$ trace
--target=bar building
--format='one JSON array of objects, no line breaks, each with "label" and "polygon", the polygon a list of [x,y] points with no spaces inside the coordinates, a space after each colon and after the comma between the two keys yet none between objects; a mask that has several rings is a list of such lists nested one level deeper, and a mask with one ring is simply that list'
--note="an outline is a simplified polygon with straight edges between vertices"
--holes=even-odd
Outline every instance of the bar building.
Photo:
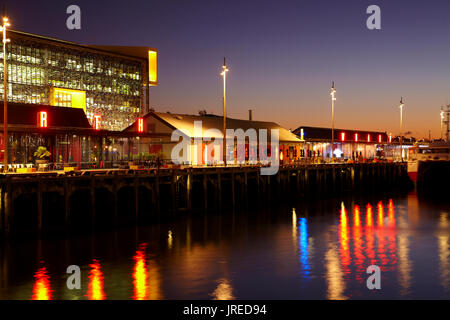
[{"label": "bar building", "polygon": [[[141,126],[137,125],[132,125],[125,132],[133,132],[139,135],[139,129],[144,132],[151,135],[139,140],[139,150],[147,152],[151,154],[159,153],[163,159],[171,159],[171,153],[174,146],[179,141],[173,142],[170,137],[173,131],[178,130],[185,132],[185,136],[190,140],[190,159],[186,160],[186,164],[193,165],[210,165],[223,164],[222,160],[217,161],[211,159],[215,152],[220,152],[219,159],[222,159],[222,147],[217,150],[212,149],[212,140],[215,138],[223,138],[222,130],[223,120],[222,116],[211,114],[195,115],[151,112],[143,117]],[[260,141],[259,130],[263,129],[267,130],[267,136],[268,156],[272,156],[270,153],[271,130],[276,129],[279,134],[279,147],[273,148],[282,163],[289,163],[295,161],[294,150],[300,146],[301,142],[297,136],[281,126],[274,122],[258,121],[252,120],[250,116],[249,120],[227,118],[227,129],[237,130],[241,129],[245,132],[250,129],[254,129],[256,133],[256,138],[258,142]],[[227,156],[234,159],[233,164],[247,164],[251,158],[258,158],[259,144],[255,146],[249,145],[249,140],[247,135],[245,144],[244,157],[239,158],[237,151],[237,140],[227,151]],[[196,121],[201,122],[201,132],[196,132],[194,126]],[[203,141],[200,143],[195,143],[194,139],[205,139],[203,138],[211,139],[211,141]],[[220,132],[216,135],[209,133],[211,129],[218,129]],[[156,139],[151,137],[152,134],[157,134],[160,138]],[[227,142],[234,137],[227,136]]]},{"label": "bar building", "polygon": [[[334,129],[334,150],[335,157],[347,160],[368,159],[373,159],[383,157],[389,157],[389,150],[388,146],[393,142],[391,136],[385,132],[339,129]],[[303,143],[303,147],[301,152],[301,156],[307,158],[319,158],[325,160],[331,158],[332,128],[301,126],[293,131],[300,139]]]}]

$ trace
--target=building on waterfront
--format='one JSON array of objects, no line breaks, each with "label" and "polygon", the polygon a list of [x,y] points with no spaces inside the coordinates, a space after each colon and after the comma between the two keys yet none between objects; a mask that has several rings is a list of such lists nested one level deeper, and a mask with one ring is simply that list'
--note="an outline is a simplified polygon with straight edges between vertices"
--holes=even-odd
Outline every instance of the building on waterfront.
[{"label": "building on waterfront", "polygon": [[[157,85],[157,49],[147,47],[82,45],[75,43],[8,29],[7,59],[8,85],[7,95],[8,105],[8,163],[27,163],[32,161],[34,151],[40,146],[45,146],[51,153],[50,162],[94,162],[133,158],[134,142],[123,130],[133,124],[141,116],[149,111],[149,87]],[[3,160],[4,148],[3,134],[0,132],[1,160]],[[3,47],[0,51],[0,69],[3,69]],[[3,72],[0,74],[1,81],[0,92],[3,98]],[[0,118],[3,124],[3,102]]]},{"label": "building on waterfront", "polygon": [[[83,109],[91,125],[97,119],[101,119],[101,125],[102,129],[119,131],[127,127],[135,121],[139,114],[146,114],[149,110],[149,86],[157,84],[156,61],[156,50],[149,47],[138,47],[83,45],[13,30],[8,30],[8,36],[11,41],[7,47],[8,79],[8,102],[78,108]],[[0,67],[3,68],[3,49],[1,49],[1,60]]]},{"label": "building on waterfront", "polygon": [[[346,160],[360,160],[364,159],[369,160],[379,158],[391,159],[396,158],[396,154],[400,155],[398,137],[397,139],[390,134],[384,132],[341,129],[338,128],[334,130],[334,152],[335,158]],[[300,139],[304,143],[301,153],[302,157],[326,160],[331,158],[332,128],[301,126],[293,131]],[[405,140],[403,145],[403,149],[410,148],[412,144]],[[407,157],[408,152],[406,150],[403,157]]]},{"label": "building on waterfront", "polygon": [[[139,150],[152,154],[159,153],[163,159],[171,159],[172,149],[179,141],[171,141],[171,135],[174,130],[179,130],[184,133],[190,141],[190,158],[185,163],[192,165],[208,165],[223,164],[222,160],[212,160],[208,155],[218,152],[220,153],[219,159],[222,159],[222,146],[216,150],[211,149],[214,138],[222,138],[223,117],[218,115],[210,114],[195,115],[151,112],[143,117],[141,125],[132,125],[125,131],[139,134],[139,130],[147,134],[160,136],[159,141],[155,141],[151,136],[139,139]],[[279,148],[274,150],[279,156],[279,160],[283,163],[290,163],[295,161],[297,153],[296,150],[300,148],[301,142],[299,138],[288,130],[273,122],[259,121],[227,118],[227,129],[236,130],[241,129],[245,132],[250,129],[254,129],[257,137],[257,141],[260,141],[259,133],[261,129],[267,130],[268,135],[267,140],[268,152],[270,157],[270,143],[271,139],[270,134],[271,130],[276,129],[279,133]],[[234,147],[229,148],[227,157],[232,158],[234,164],[244,164],[252,162],[248,159],[255,158],[259,159],[258,154],[259,144],[253,148],[249,145],[249,140],[247,135],[245,145],[245,155],[239,158],[237,151],[237,141],[234,141]],[[196,132],[195,126],[195,122],[201,123],[201,131]],[[212,133],[212,129],[217,129],[216,134]],[[228,141],[235,138],[227,136]],[[204,140],[197,144],[195,140]]]}]

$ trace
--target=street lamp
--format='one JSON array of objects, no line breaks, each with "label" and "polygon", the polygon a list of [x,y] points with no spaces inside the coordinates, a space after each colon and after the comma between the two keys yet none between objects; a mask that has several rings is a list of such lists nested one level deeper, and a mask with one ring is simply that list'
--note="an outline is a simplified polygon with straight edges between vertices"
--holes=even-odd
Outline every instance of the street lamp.
[{"label": "street lamp", "polygon": [[400,146],[401,160],[403,163],[403,156],[402,139],[403,141],[402,136],[403,118],[403,108],[404,106],[403,99],[401,96],[400,104],[399,109],[400,107]]},{"label": "street lamp", "polygon": [[3,167],[4,172],[7,172],[8,164],[8,147],[7,124],[7,65],[6,44],[11,40],[6,38],[6,33],[7,29],[10,25],[7,17],[3,17],[3,24],[0,28],[0,30],[3,34],[3,56],[4,60],[3,65],[3,74],[4,82],[3,86],[4,96],[3,100],[4,104],[4,137],[3,135],[4,141],[4,169]]},{"label": "street lamp", "polygon": [[336,100],[335,94],[336,92],[334,85],[334,81],[333,80],[330,95],[331,95],[332,113],[332,130],[331,149],[331,158],[334,159],[334,103]]},{"label": "street lamp", "polygon": [[443,107],[441,107],[440,116],[441,134],[441,141],[443,138],[443,132],[444,116],[444,111]]},{"label": "street lamp", "polygon": [[224,56],[224,63],[222,67],[222,71],[221,74],[223,78],[223,143],[223,158],[224,166],[226,166],[226,74],[229,70],[226,65],[226,60]]}]

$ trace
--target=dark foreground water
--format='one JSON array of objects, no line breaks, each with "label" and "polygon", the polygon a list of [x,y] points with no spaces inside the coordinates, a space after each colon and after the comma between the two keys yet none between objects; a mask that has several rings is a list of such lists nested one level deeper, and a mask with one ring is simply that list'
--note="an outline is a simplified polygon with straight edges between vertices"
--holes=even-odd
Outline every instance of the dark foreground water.
[{"label": "dark foreground water", "polygon": [[[91,236],[85,235],[69,239],[27,240],[0,245],[0,299],[317,299],[353,299],[450,298],[450,202],[423,199],[412,193],[398,196],[378,196],[311,201],[277,209],[261,208],[243,212],[202,215],[180,213],[174,221],[148,227],[135,228]],[[381,290],[369,290],[366,285],[366,267],[376,264],[381,268]],[[81,289],[69,290],[66,285],[67,276],[66,270],[69,265],[78,265],[81,269]]]}]

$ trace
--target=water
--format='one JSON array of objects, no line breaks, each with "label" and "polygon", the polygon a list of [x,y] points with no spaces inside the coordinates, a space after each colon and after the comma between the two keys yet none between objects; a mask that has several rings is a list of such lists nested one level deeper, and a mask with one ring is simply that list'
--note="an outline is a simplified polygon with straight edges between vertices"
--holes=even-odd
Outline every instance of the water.
[{"label": "water", "polygon": [[[29,240],[1,245],[0,299],[361,299],[398,299],[407,298],[450,299],[450,204],[420,198],[414,193],[396,196],[374,195],[367,197],[311,201],[277,209],[261,208],[243,212],[204,215],[180,213],[177,219],[168,223],[99,234],[95,236],[82,235],[69,239]],[[374,264],[381,268],[381,290],[369,290],[366,286],[366,267]],[[68,290],[66,286],[67,275],[66,270],[69,265],[78,265],[81,269],[81,289]]]}]

